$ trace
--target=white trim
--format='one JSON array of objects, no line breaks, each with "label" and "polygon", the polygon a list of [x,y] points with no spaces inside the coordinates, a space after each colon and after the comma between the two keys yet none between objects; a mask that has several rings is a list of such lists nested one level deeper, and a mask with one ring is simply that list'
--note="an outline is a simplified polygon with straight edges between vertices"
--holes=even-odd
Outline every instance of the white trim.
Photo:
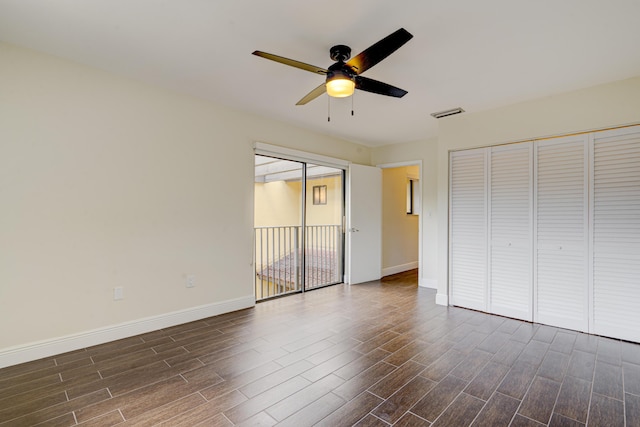
[{"label": "white trim", "polygon": [[0,349],[0,368],[14,365],[92,346],[157,330],[218,315],[255,306],[255,297],[252,295],[239,298],[149,317],[52,339],[35,342],[29,344]]},{"label": "white trim", "polygon": [[346,170],[350,163],[349,161],[317,154],[302,151],[274,145],[260,142],[254,142],[254,148],[255,154],[287,159],[290,160],[305,162],[315,164],[313,165],[327,166]]},{"label": "white trim", "polygon": [[448,296],[447,294],[437,293],[435,303],[438,305],[448,306]]},{"label": "white trim", "polygon": [[437,289],[438,287],[438,280],[436,279],[423,279],[421,278],[419,282],[419,286],[422,287],[433,289]]},{"label": "white trim", "polygon": [[415,269],[419,267],[419,262],[417,261],[385,268],[382,269],[382,277],[387,276],[407,271]]}]

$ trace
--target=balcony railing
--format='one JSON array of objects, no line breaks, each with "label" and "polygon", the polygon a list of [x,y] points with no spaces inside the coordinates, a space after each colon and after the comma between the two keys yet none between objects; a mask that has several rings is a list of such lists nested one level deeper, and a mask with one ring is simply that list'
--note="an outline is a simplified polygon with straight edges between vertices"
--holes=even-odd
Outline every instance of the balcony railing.
[{"label": "balcony railing", "polygon": [[[295,292],[306,290],[342,282],[343,236],[342,225],[314,225],[305,227],[305,250],[302,252],[302,226],[258,227],[254,229],[254,263],[256,267],[256,299],[260,300]],[[302,259],[306,268],[302,269]],[[304,269],[304,285],[302,274]]]}]

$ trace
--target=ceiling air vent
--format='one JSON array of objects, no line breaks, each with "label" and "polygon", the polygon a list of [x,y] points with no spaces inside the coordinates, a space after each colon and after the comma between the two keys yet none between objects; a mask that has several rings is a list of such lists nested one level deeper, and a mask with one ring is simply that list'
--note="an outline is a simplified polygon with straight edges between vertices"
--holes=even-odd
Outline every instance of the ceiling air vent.
[{"label": "ceiling air vent", "polygon": [[459,107],[457,108],[451,109],[443,111],[437,112],[431,114],[434,118],[438,119],[449,116],[461,113],[465,111],[461,108]]}]

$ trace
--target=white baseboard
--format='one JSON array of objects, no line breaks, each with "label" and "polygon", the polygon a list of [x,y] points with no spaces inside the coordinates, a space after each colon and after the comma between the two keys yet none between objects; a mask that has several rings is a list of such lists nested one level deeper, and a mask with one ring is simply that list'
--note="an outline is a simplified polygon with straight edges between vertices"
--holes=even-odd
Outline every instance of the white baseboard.
[{"label": "white baseboard", "polygon": [[437,289],[437,285],[438,283],[437,279],[421,279],[419,285],[421,287],[423,287],[433,289]]},{"label": "white baseboard", "polygon": [[406,271],[408,271],[413,269],[417,269],[419,266],[419,261],[408,263],[385,268],[382,269],[382,277],[400,273]]},{"label": "white baseboard", "polygon": [[2,349],[0,349],[0,368],[6,367],[100,344],[141,334],[226,313],[255,306],[255,296],[249,296],[200,306],[105,327],[65,336]]},{"label": "white baseboard", "polygon": [[437,305],[441,305],[448,306],[448,295],[446,294],[437,293],[436,296],[436,301],[435,301]]}]

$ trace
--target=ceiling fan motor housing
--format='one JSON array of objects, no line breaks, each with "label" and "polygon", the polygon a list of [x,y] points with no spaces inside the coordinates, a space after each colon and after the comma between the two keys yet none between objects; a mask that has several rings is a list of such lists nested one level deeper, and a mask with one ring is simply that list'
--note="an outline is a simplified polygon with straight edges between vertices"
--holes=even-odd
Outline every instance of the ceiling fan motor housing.
[{"label": "ceiling fan motor housing", "polygon": [[329,67],[326,80],[328,82],[335,79],[343,79],[354,80],[356,74],[351,67],[350,67],[343,62],[337,62]]},{"label": "ceiling fan motor housing", "polygon": [[335,45],[330,50],[330,58],[335,61],[342,62],[346,62],[350,58],[351,54],[351,48],[345,45]]}]

